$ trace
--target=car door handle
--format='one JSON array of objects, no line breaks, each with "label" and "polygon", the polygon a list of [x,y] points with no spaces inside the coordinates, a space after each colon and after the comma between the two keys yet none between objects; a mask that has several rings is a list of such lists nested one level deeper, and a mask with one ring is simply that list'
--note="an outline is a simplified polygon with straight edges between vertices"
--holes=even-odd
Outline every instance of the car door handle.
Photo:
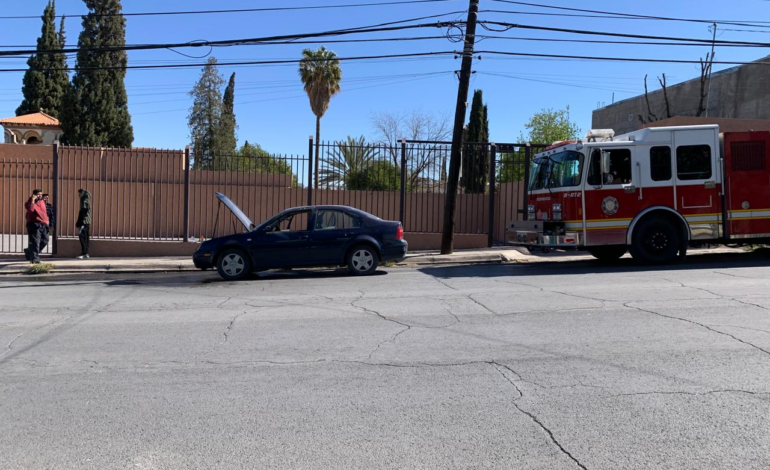
[{"label": "car door handle", "polygon": [[309,236],[307,235],[300,235],[299,238],[299,240],[308,240],[309,238]]}]

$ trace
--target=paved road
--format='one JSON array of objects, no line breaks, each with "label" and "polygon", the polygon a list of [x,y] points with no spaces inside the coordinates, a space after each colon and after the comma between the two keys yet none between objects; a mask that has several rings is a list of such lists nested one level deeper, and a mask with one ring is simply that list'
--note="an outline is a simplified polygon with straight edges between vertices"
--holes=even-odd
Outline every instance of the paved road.
[{"label": "paved road", "polygon": [[742,255],[736,258],[702,256],[683,267],[641,270],[628,262],[612,268],[586,263],[397,269],[369,278],[351,278],[342,273],[286,273],[228,285],[210,274],[94,278],[0,279],[0,468],[155,469],[213,468],[366,469],[370,468],[631,469],[766,469],[770,464],[770,272],[768,258]]}]

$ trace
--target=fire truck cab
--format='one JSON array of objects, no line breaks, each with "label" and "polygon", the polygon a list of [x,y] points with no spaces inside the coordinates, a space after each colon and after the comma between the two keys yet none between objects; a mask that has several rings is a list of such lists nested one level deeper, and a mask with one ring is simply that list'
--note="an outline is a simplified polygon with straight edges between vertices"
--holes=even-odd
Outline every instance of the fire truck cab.
[{"label": "fire truck cab", "polygon": [[533,250],[566,249],[586,250],[600,260],[618,259],[628,251],[636,260],[648,264],[666,263],[685,258],[688,247],[709,244],[755,244],[770,241],[770,166],[768,162],[770,132],[720,133],[717,125],[648,128],[618,136],[611,130],[591,130],[584,141],[556,143],[532,159],[529,173],[528,200],[525,220],[509,222],[506,242]]}]

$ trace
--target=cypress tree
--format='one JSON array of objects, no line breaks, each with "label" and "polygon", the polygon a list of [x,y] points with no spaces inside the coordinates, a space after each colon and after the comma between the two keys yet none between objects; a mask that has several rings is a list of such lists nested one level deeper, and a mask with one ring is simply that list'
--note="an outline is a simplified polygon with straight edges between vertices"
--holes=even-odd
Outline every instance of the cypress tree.
[{"label": "cypress tree", "polygon": [[28,61],[29,69],[25,72],[22,91],[24,99],[16,111],[16,116],[43,111],[52,116],[59,118],[63,107],[63,99],[69,87],[69,76],[66,70],[67,66],[66,55],[59,52],[47,52],[51,51],[61,51],[64,45],[64,17],[62,20],[60,29],[57,34],[55,22],[56,15],[54,2],[50,0],[42,16],[43,24],[41,34],[37,41],[37,53],[31,56]]},{"label": "cypress tree", "polygon": [[116,51],[106,52],[92,50],[100,48],[125,46],[125,18],[121,15],[122,9],[120,0],[83,0],[90,12],[82,18],[83,29],[79,36],[76,68],[72,83],[71,91],[67,96],[63,121],[64,135],[62,140],[66,143],[77,145],[116,147],[130,147],[133,141],[133,129],[128,108],[128,100],[124,82],[128,57],[126,51]]},{"label": "cypress tree", "polygon": [[235,78],[235,73],[232,73],[224,93],[222,110],[217,133],[215,147],[215,151],[227,154],[234,154],[237,146],[237,140],[236,133],[237,125],[234,110]]},{"label": "cypress tree", "polygon": [[196,169],[213,169],[214,154],[217,150],[218,135],[220,131],[220,123],[224,102],[220,91],[224,81],[217,68],[217,61],[216,57],[210,57],[202,70],[201,77],[189,94],[194,100],[188,116],[188,124],[190,131],[191,145],[195,156],[194,161]]},{"label": "cypress tree", "polygon": [[[465,147],[462,163],[463,183],[466,193],[484,193],[486,189],[487,178],[489,170],[489,158],[488,145],[478,146],[474,145]],[[485,143],[489,142],[489,126],[487,112],[487,107],[483,102],[483,95],[482,90],[475,90],[472,103],[469,123],[467,127],[466,141],[470,142]]]}]

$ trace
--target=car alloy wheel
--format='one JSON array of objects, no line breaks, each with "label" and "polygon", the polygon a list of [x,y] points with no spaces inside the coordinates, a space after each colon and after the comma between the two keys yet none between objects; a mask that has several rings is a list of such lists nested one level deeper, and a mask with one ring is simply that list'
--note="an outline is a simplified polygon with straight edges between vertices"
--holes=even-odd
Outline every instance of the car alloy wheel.
[{"label": "car alloy wheel", "polygon": [[230,253],[223,258],[222,263],[222,269],[228,276],[233,277],[237,277],[244,271],[245,267],[245,263],[243,257],[236,253]]},{"label": "car alloy wheel", "polygon": [[374,258],[372,254],[369,250],[361,249],[354,252],[354,253],[351,259],[353,266],[357,271],[362,272],[366,272],[371,269],[371,268],[374,263]]}]

